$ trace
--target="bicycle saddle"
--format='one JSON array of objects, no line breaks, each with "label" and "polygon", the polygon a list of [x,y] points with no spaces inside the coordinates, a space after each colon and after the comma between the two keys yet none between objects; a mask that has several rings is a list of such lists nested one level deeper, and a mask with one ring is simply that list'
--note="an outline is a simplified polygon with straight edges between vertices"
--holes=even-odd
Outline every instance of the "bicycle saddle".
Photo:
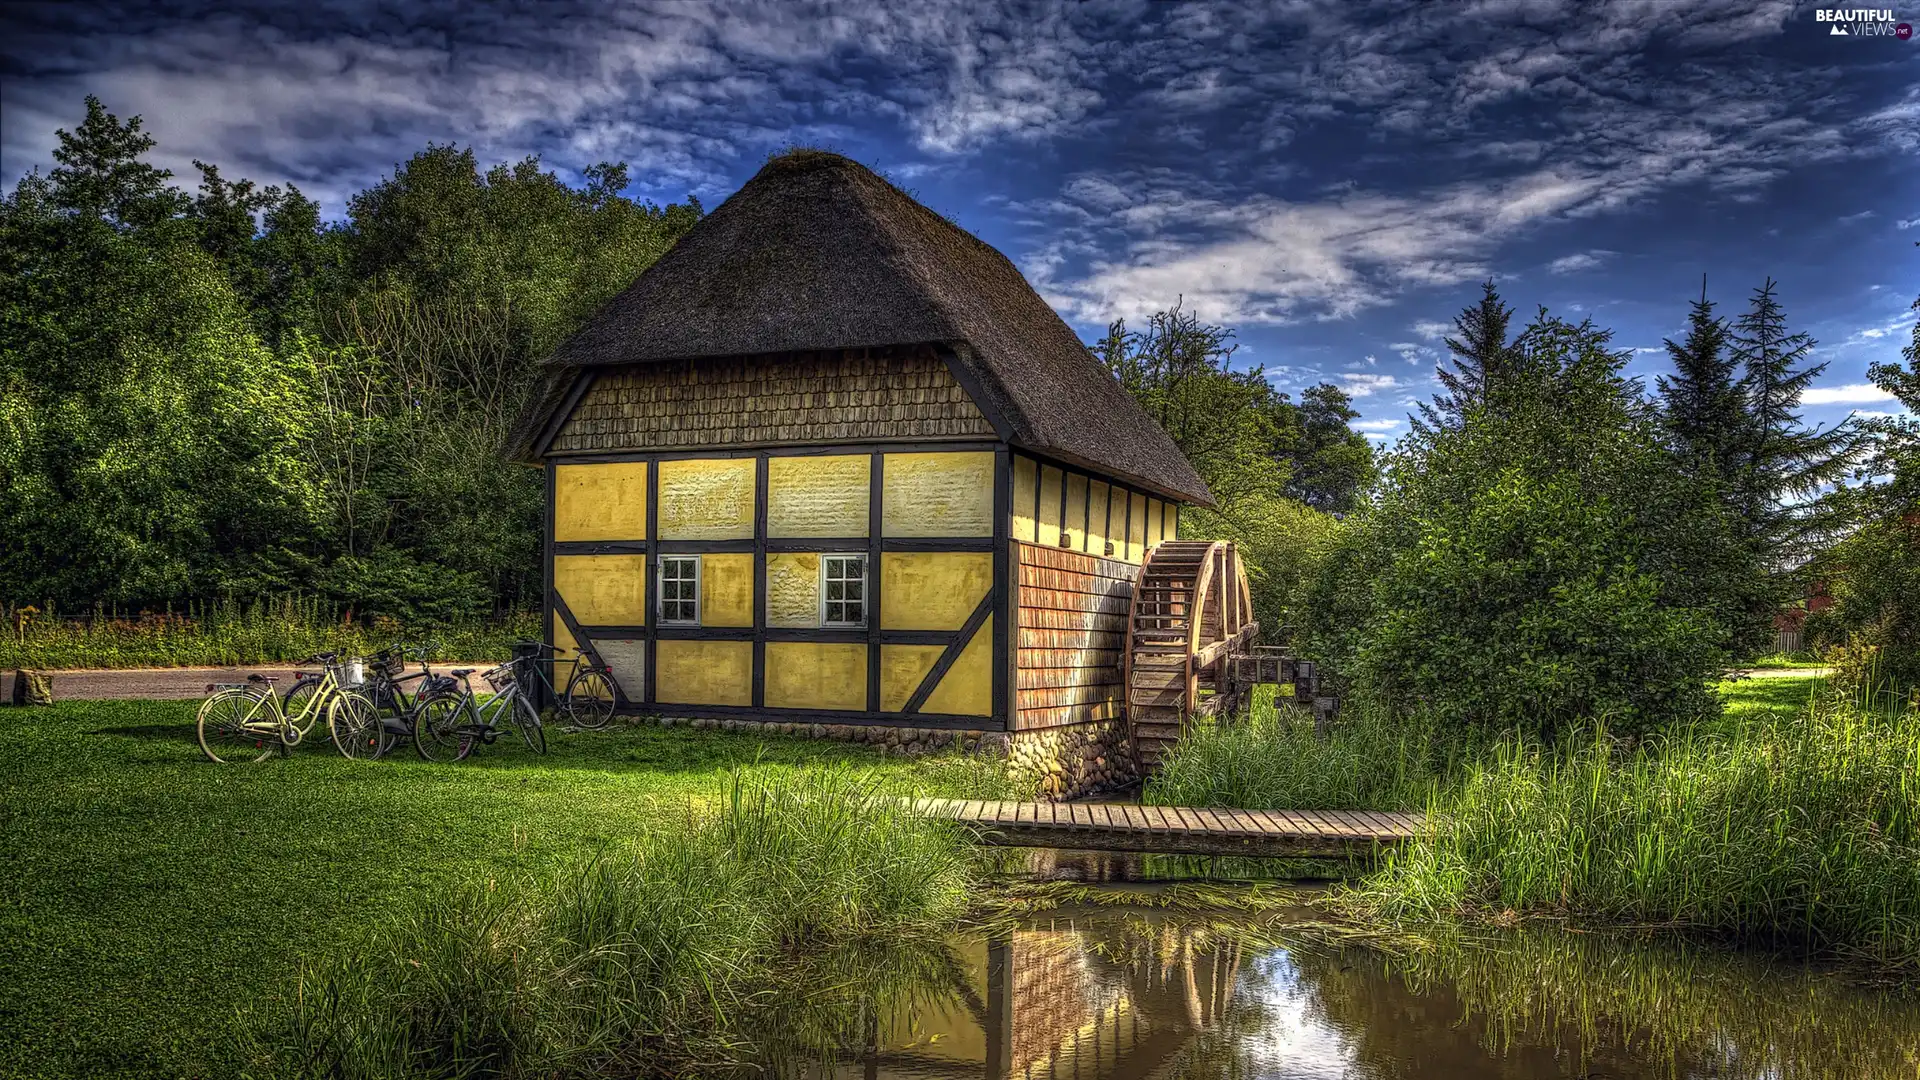
[{"label": "bicycle saddle", "polygon": [[248,681],[260,683],[272,683],[277,681],[277,676],[268,676],[257,674],[248,674]]},{"label": "bicycle saddle", "polygon": [[456,669],[448,673],[455,678],[464,678],[479,669]]}]

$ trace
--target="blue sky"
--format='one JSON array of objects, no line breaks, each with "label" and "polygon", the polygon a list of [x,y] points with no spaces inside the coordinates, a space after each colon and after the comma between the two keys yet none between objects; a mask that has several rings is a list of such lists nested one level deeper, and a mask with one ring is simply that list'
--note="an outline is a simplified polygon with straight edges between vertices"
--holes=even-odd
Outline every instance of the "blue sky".
[{"label": "blue sky", "polygon": [[[1812,6],[1756,0],[1481,0],[1469,3],[1079,3],[713,4],[385,3],[58,5],[10,8],[0,32],[0,179],[48,162],[55,128],[74,124],[90,91],[118,115],[141,114],[161,143],[159,162],[190,178],[193,157],[220,163],[226,175],[297,184],[330,210],[430,140],[471,146],[487,161],[535,154],[566,177],[601,159],[630,162],[637,195],[718,203],[784,145],[822,145],[859,158],[1011,256],[1084,337],[1175,302],[1238,331],[1240,362],[1262,364],[1284,390],[1327,378],[1348,386],[1376,438],[1397,435],[1411,403],[1430,394],[1443,326],[1491,275],[1516,307],[1592,316],[1637,353],[1634,372],[1655,375],[1703,275],[1726,311],[1771,274],[1795,326],[1816,335],[1829,368],[1808,399],[1807,416],[1823,422],[1890,406],[1864,379],[1869,362],[1897,359],[1920,287],[1920,38],[1833,35]],[[1920,1],[1892,12],[1920,25]]]}]

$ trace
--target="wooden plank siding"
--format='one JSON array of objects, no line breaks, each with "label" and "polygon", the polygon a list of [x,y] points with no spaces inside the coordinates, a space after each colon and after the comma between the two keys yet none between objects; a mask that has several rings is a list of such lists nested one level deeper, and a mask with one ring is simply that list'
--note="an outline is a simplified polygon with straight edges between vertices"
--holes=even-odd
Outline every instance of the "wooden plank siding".
[{"label": "wooden plank siding", "polygon": [[1012,541],[1012,582],[1015,602],[1014,729],[1028,729],[1122,718],[1122,653],[1126,640],[1126,621],[1137,567],[1121,561],[1039,544]]}]

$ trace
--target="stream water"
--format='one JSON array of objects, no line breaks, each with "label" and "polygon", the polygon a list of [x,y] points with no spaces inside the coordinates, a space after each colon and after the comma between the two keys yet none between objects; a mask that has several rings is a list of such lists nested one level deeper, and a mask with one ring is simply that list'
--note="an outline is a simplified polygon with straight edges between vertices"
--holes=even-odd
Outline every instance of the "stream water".
[{"label": "stream water", "polygon": [[1082,907],[1050,911],[988,934],[963,937],[946,946],[944,961],[919,964],[919,976],[892,983],[859,1045],[844,1050],[835,1078],[993,1078],[1097,1080],[1131,1078],[1708,1078],[1920,1079],[1920,993],[1863,984],[1858,974],[1791,964],[1660,938],[1570,933],[1558,928],[1384,939],[1329,927],[1309,909],[1246,914]]}]

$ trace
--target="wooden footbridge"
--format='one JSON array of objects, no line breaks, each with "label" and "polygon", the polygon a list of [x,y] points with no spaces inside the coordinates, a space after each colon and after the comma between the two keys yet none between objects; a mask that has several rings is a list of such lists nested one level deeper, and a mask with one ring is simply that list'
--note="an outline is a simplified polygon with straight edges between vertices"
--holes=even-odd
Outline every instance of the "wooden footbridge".
[{"label": "wooden footbridge", "polygon": [[974,828],[984,844],[1168,854],[1346,858],[1412,839],[1423,828],[1424,816],[1417,813],[1346,810],[1274,811],[1149,806],[1123,803],[1081,802],[1034,802],[913,799],[915,811]]}]

